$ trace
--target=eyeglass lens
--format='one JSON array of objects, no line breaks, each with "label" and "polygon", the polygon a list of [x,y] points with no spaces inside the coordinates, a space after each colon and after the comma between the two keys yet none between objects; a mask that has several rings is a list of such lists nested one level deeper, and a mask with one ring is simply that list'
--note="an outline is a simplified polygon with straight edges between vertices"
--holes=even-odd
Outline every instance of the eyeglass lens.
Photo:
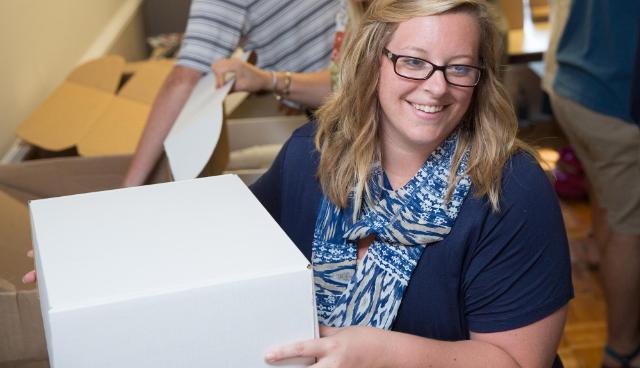
[{"label": "eyeglass lens", "polygon": [[[411,57],[403,56],[399,56],[396,61],[395,66],[395,72],[404,77],[414,79],[424,79],[428,76],[430,77],[434,69],[434,65],[426,61]],[[467,86],[471,87],[476,85],[480,76],[480,72],[478,69],[465,65],[448,65],[444,70],[445,78],[449,83],[462,86]]]}]

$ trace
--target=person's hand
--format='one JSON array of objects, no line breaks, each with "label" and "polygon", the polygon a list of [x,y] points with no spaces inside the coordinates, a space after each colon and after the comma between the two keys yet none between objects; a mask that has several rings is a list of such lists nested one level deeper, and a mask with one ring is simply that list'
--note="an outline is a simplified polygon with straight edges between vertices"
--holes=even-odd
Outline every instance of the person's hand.
[{"label": "person's hand", "polygon": [[233,90],[238,91],[255,92],[263,90],[271,90],[272,83],[271,78],[271,73],[241,60],[233,58],[228,59],[222,59],[215,62],[210,66],[216,77],[217,88],[221,88],[232,75],[235,79]]},{"label": "person's hand", "polygon": [[377,328],[356,326],[344,328],[335,328],[320,326],[320,339],[309,340],[279,347],[272,350],[265,357],[265,361],[271,364],[285,359],[296,358],[315,358],[317,363],[310,367],[314,368],[333,367],[347,367],[354,368],[363,367],[372,368],[385,365],[384,358],[389,355],[388,332]]},{"label": "person's hand", "polygon": [[[22,282],[26,284],[32,283],[36,282],[37,278],[36,272],[37,271],[33,270],[28,272],[22,277]],[[34,251],[30,249],[27,253],[27,257],[33,258],[34,256]]]}]

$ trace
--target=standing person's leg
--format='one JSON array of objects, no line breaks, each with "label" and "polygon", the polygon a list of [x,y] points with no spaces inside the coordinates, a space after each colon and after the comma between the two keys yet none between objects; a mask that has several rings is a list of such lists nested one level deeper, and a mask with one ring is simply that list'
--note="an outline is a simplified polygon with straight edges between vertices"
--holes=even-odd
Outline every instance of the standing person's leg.
[{"label": "standing person's leg", "polygon": [[[608,228],[601,232],[598,239],[603,246],[603,254],[601,271],[607,306],[608,334],[608,348],[603,360],[605,366],[621,366],[620,356],[628,356],[640,346],[640,131],[637,126],[593,112],[565,98],[553,94],[551,97],[554,113],[564,130],[583,165],[600,205],[606,214],[606,224]],[[640,352],[631,360],[632,366],[640,366]]]},{"label": "standing person's leg", "polygon": [[[605,209],[600,204],[600,202],[595,195],[595,193],[591,193],[590,196],[592,215],[592,237],[597,246],[596,255],[599,263],[604,254],[604,248],[610,236],[610,229],[607,222],[607,214]],[[589,260],[593,260],[594,258],[589,257]]]},{"label": "standing person's leg", "polygon": [[[636,355],[631,360],[632,366],[640,368],[640,332],[638,328],[640,321],[640,236],[625,234],[612,230],[611,235],[607,243],[601,263],[601,267],[605,296],[607,303],[608,327],[608,350],[603,360],[604,365],[613,367],[619,366],[620,362],[615,355],[622,356]],[[638,354],[634,354],[637,350]]]}]

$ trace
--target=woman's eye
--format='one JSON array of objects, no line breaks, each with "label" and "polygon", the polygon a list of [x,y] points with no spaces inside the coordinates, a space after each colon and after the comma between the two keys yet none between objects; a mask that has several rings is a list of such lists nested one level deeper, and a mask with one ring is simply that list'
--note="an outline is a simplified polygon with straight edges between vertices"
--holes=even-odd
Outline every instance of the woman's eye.
[{"label": "woman's eye", "polygon": [[468,66],[462,65],[454,65],[447,67],[447,72],[457,76],[461,76],[468,75],[472,70],[472,68]]},{"label": "woman's eye", "polygon": [[425,68],[426,62],[422,60],[414,58],[406,57],[399,59],[399,63],[400,61],[403,67],[405,67],[415,69],[421,69]]}]

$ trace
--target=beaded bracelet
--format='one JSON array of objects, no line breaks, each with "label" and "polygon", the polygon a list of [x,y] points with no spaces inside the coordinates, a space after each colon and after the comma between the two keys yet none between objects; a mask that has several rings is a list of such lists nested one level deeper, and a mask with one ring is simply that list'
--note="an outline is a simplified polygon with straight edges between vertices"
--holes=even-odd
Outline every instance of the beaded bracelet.
[{"label": "beaded bracelet", "polygon": [[[280,101],[286,98],[290,93],[290,89],[292,81],[292,73],[288,71],[286,72],[285,73],[285,81],[284,88],[282,91],[278,91],[276,87],[277,83],[277,80],[272,78],[272,83],[274,79],[276,81],[273,85],[273,91],[277,100]],[[272,75],[272,77],[276,75],[274,71]]]}]

